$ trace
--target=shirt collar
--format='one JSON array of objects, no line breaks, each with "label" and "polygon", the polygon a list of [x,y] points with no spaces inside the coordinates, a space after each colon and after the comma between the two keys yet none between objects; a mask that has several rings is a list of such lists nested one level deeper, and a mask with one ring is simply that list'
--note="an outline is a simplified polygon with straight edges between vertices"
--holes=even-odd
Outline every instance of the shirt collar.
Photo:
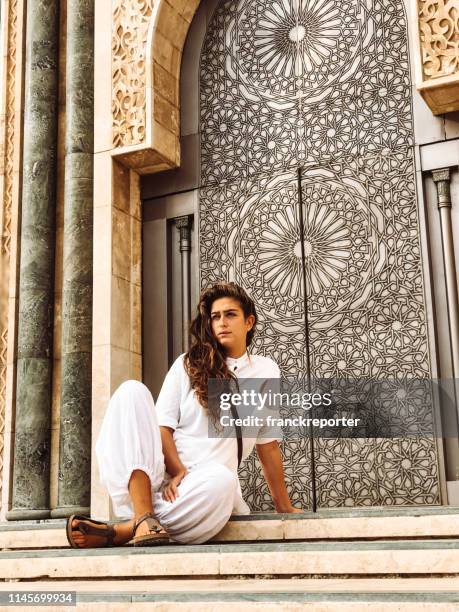
[{"label": "shirt collar", "polygon": [[229,367],[233,369],[236,365],[239,368],[243,365],[250,362],[250,360],[247,350],[243,355],[237,358],[233,358],[228,356],[225,360],[228,366]]}]

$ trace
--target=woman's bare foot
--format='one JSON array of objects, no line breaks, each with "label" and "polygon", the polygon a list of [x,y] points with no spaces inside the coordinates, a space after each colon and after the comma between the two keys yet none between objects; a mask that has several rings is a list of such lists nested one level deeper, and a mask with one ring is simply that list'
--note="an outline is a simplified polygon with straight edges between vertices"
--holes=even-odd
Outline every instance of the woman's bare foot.
[{"label": "woman's bare foot", "polygon": [[[84,534],[75,528],[82,522],[90,524],[95,529],[106,529],[106,526],[94,524],[88,519],[85,520],[75,519],[72,522],[72,538],[79,547],[84,548],[94,548],[105,547],[107,542],[107,537],[103,535],[99,536],[95,535]],[[126,543],[131,539],[134,525],[134,519],[126,522],[118,523],[113,526],[115,532],[114,543],[115,546],[121,546]]]}]

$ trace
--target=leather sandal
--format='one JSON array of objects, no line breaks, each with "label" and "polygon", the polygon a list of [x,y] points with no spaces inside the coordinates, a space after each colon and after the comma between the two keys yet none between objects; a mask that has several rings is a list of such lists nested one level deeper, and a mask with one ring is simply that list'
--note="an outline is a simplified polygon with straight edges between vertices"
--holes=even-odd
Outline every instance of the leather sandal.
[{"label": "leather sandal", "polygon": [[[114,527],[106,524],[106,523],[92,519],[86,516],[74,514],[68,517],[66,529],[67,539],[72,548],[89,548],[86,546],[80,546],[73,540],[72,531],[78,531],[85,535],[92,535],[106,538],[106,543],[101,547],[111,547],[115,546],[114,542],[115,532]],[[80,521],[84,521],[86,522],[81,522],[74,528],[72,528],[72,523],[75,519]],[[94,525],[99,525],[104,527],[104,529],[91,526]]]},{"label": "leather sandal", "polygon": [[135,533],[139,525],[145,521],[147,524],[150,532],[151,533],[139,536],[134,536],[128,543],[128,545],[139,546],[147,546],[168,543],[170,542],[169,536],[164,529],[151,512],[147,512],[137,519],[134,526],[133,533]]}]

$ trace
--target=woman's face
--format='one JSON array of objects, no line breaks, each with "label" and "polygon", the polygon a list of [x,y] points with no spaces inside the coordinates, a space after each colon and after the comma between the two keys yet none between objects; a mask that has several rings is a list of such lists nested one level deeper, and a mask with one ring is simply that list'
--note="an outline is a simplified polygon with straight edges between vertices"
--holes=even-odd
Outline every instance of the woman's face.
[{"label": "woman's face", "polygon": [[214,336],[224,349],[227,355],[236,358],[242,355],[246,349],[246,337],[248,332],[254,326],[255,318],[252,314],[245,318],[242,308],[238,300],[228,297],[223,297],[214,301],[211,308],[211,325]]}]

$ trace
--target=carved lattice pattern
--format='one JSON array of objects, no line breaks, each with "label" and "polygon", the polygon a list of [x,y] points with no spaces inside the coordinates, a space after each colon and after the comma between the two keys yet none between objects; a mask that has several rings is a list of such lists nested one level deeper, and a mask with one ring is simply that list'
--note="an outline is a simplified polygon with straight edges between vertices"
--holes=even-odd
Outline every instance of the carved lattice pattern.
[{"label": "carved lattice pattern", "polygon": [[419,0],[419,22],[423,73],[426,80],[450,75],[459,71],[459,0]]},{"label": "carved lattice pattern", "polygon": [[[304,225],[312,375],[319,377],[392,379],[395,383],[387,392],[396,419],[405,408],[396,399],[401,387],[411,378],[424,379],[430,375],[426,329],[415,181],[410,75],[405,13],[398,1],[330,0],[233,0],[220,2],[209,27],[202,51],[200,79],[201,163],[200,218],[200,270],[202,287],[221,279],[234,280],[244,286],[256,301],[260,321],[253,351],[276,359],[284,375],[306,379],[307,369],[303,320],[304,305],[296,168],[303,167]],[[319,506],[355,506],[439,503],[439,480],[435,441],[421,435],[403,439],[361,438],[343,440],[321,439],[315,440],[317,492]],[[310,502],[310,440],[287,439],[283,444],[289,488],[294,501],[306,508]],[[240,469],[245,495],[253,510],[269,510],[272,504],[257,461],[254,456]],[[420,411],[431,421],[432,407],[427,393]]]},{"label": "carved lattice pattern", "polygon": [[113,145],[117,147],[142,143],[145,138],[146,112],[145,102],[146,80],[146,46],[147,32],[152,12],[153,0],[116,0],[113,5],[112,58],[112,80],[113,84],[112,103],[113,131]]}]

